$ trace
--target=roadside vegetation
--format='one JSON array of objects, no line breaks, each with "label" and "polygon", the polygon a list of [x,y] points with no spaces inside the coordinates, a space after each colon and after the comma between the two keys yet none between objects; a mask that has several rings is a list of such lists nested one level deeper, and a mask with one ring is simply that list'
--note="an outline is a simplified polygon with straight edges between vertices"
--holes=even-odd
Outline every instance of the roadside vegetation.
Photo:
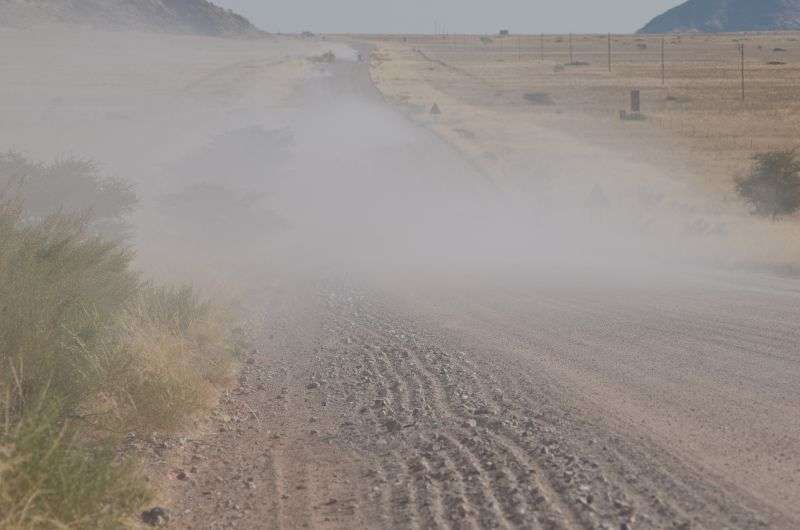
[{"label": "roadside vegetation", "polygon": [[[123,182],[99,178],[91,163],[74,161],[47,166],[31,164],[17,154],[0,156],[0,182],[5,183],[0,209],[0,529],[77,528],[111,528],[125,526],[133,513],[149,500],[151,493],[138,473],[135,461],[118,450],[121,440],[131,433],[140,436],[178,430],[194,415],[208,409],[230,375],[238,347],[231,320],[216,304],[203,300],[191,287],[162,287],[146,281],[131,267],[132,254],[119,239],[103,233],[102,226],[122,226],[136,198]],[[59,204],[51,190],[70,187],[75,180],[85,183],[85,194],[69,205]],[[8,167],[25,169],[23,173],[9,174]]]},{"label": "roadside vegetation", "polygon": [[776,219],[796,213],[800,208],[800,160],[796,149],[765,152],[754,155],[752,168],[747,175],[736,180],[736,188],[738,192],[751,207],[755,214]]},{"label": "roadside vegetation", "polygon": [[138,202],[135,192],[130,184],[119,178],[101,176],[99,167],[93,161],[74,157],[58,159],[48,163],[35,162],[16,152],[10,151],[0,154],[0,191],[21,201],[24,205],[23,214],[26,220],[40,221],[55,212],[86,213],[87,230],[113,240],[125,240],[130,234],[131,227],[126,218],[132,213]]}]

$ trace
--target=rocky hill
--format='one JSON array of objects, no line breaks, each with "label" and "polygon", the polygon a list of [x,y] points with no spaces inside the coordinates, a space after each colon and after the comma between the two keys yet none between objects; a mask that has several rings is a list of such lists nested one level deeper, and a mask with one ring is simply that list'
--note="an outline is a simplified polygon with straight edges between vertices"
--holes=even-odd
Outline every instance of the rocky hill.
[{"label": "rocky hill", "polygon": [[640,33],[701,32],[730,32],[753,31],[792,30],[800,29],[800,0],[689,0],[655,18],[640,30]]},{"label": "rocky hill", "polygon": [[220,36],[253,35],[260,33],[247,19],[229,10],[224,9],[206,0],[0,0],[0,26],[22,27],[53,23],[65,23],[87,25],[101,29],[125,29]]}]

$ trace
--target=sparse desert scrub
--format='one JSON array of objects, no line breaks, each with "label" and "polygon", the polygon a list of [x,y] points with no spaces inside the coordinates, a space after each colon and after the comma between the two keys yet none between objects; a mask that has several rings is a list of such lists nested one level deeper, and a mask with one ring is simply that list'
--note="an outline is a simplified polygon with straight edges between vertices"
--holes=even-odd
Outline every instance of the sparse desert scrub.
[{"label": "sparse desert scrub", "polygon": [[108,443],[86,445],[78,425],[63,420],[54,401],[45,393],[39,396],[23,415],[10,409],[9,404],[17,400],[13,389],[7,389],[0,410],[0,530],[115,528],[123,526],[130,514],[150,499],[149,489],[130,460],[121,461]]},{"label": "sparse desert scrub", "polygon": [[[608,45],[607,38],[573,34],[573,62],[591,63],[586,67],[561,69],[570,59],[569,44],[564,36],[515,35],[512,47],[498,42],[483,43],[480,36],[412,37],[404,44],[383,37],[381,44],[384,55],[391,49],[394,64],[385,62],[387,74],[381,88],[391,95],[393,89],[409,94],[419,94],[422,84],[451,96],[461,104],[507,112],[536,125],[566,132],[598,145],[639,154],[642,158],[668,168],[698,167],[694,181],[716,192],[731,189],[731,176],[749,165],[749,160],[755,153],[793,148],[800,131],[795,115],[797,108],[796,86],[800,79],[800,44],[793,33],[767,33],[743,35],[693,35],[667,36],[665,43],[665,81],[662,85],[661,36],[612,35],[612,69],[608,70]],[[646,127],[629,128],[618,119],[620,110],[628,110],[631,89],[641,89],[642,112],[649,117]],[[559,104],[550,109],[517,107],[531,87],[551,95]],[[740,58],[736,43],[745,44],[745,100],[741,96]],[[420,50],[433,61],[441,61],[453,68],[434,68],[411,48]],[[779,60],[787,64],[778,68],[766,64],[775,59],[772,49],[781,48]]]},{"label": "sparse desert scrub", "polygon": [[213,402],[217,392],[229,381],[238,344],[231,333],[231,320],[220,307],[201,300],[190,287],[176,288],[144,286],[118,319],[116,334],[107,337],[95,351],[86,353],[93,356],[97,379],[104,381],[92,400],[84,405],[82,412],[96,428],[117,435],[132,432],[144,435],[154,432],[169,432],[181,427],[187,418],[208,408]]},{"label": "sparse desert scrub", "polygon": [[39,222],[25,222],[19,205],[0,205],[0,345],[0,388],[17,387],[12,409],[24,415],[27,406],[45,392],[60,404],[64,412],[71,410],[89,396],[98,383],[92,375],[92,359],[81,352],[93,351],[105,332],[112,327],[114,316],[125,308],[139,288],[139,278],[130,268],[130,252],[87,233],[84,218],[53,215]]},{"label": "sparse desert scrub", "polygon": [[551,95],[547,93],[543,92],[529,92],[524,94],[525,100],[532,104],[539,105],[554,105],[555,103]]},{"label": "sparse desert scrub", "polygon": [[328,51],[323,54],[309,57],[309,60],[314,63],[326,63],[330,64],[336,62],[336,55],[332,51]]},{"label": "sparse desert scrub", "polygon": [[792,214],[800,210],[800,161],[796,150],[792,149],[755,154],[753,158],[753,166],[747,175],[736,179],[736,188],[738,193],[752,208],[755,214],[775,219]]},{"label": "sparse desert scrub", "polygon": [[[412,117],[430,127],[490,176],[497,186],[511,193],[531,191],[538,198],[544,191],[567,205],[584,200],[598,176],[606,189],[632,208],[618,211],[625,222],[658,226],[659,235],[686,244],[685,229],[700,216],[728,229],[687,243],[687,255],[714,262],[767,266],[796,263],[800,258],[795,215],[782,224],[751,216],[736,191],[733,177],[750,168],[754,154],[795,148],[798,134],[796,85],[800,79],[800,46],[793,33],[769,33],[754,35],[673,35],[665,39],[665,83],[661,78],[661,36],[612,35],[613,66],[609,72],[607,37],[573,35],[573,59],[592,63],[585,68],[563,68],[570,56],[567,40],[560,36],[515,35],[516,47],[481,43],[480,36],[408,37],[407,43],[392,37],[377,37],[381,59],[372,63],[372,77],[388,101],[397,101]],[[642,121],[620,120],[620,111],[630,112],[631,90],[640,89]],[[448,108],[447,114],[435,122],[413,109],[426,108],[434,101]],[[524,97],[532,88],[551,95],[558,105],[533,105]],[[656,209],[638,202],[640,189],[655,191],[665,197]],[[788,51],[780,56],[788,65],[779,67],[765,65],[777,43]],[[741,93],[740,55],[736,43],[745,43],[745,100]],[[482,132],[472,139],[458,133],[465,129]],[[635,46],[641,42],[652,44],[644,51]]]},{"label": "sparse desert scrub", "polygon": [[34,162],[14,150],[0,154],[0,195],[18,197],[25,209],[20,213],[28,220],[41,220],[53,213],[86,214],[87,228],[109,239],[122,240],[129,236],[130,228],[127,217],[137,205],[138,199],[130,184],[121,179],[102,175],[97,164],[92,160],[73,157],[58,159],[50,163]]},{"label": "sparse desert scrub", "polygon": [[230,374],[236,347],[230,319],[212,303],[201,300],[191,288],[159,287],[143,282],[131,266],[131,253],[118,243],[107,242],[89,230],[86,217],[53,214],[37,221],[26,217],[20,203],[0,203],[0,398],[0,528],[112,528],[121,525],[134,508],[138,508],[149,495],[136,474],[135,464],[114,454],[113,445],[123,434],[174,431],[197,413],[207,409]]}]

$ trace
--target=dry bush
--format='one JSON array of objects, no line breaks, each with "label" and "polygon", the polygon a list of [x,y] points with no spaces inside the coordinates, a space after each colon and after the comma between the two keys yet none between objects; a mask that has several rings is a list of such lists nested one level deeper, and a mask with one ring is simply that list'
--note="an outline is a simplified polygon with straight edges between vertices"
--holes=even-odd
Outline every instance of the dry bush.
[{"label": "dry bush", "polygon": [[800,210],[800,163],[796,149],[774,151],[757,154],[753,157],[754,164],[748,175],[736,179],[736,190],[752,208],[755,214],[775,219],[792,214]]},{"label": "dry bush", "polygon": [[130,253],[118,244],[107,242],[87,231],[85,218],[56,215],[37,221],[24,218],[20,206],[0,203],[0,530],[52,528],[115,528],[148,498],[132,464],[119,461],[112,449],[118,433],[172,430],[183,425],[188,418],[209,406],[216,392],[230,374],[236,346],[229,319],[212,304],[200,300],[190,288],[172,289],[143,284],[130,266]]},{"label": "dry bush", "polygon": [[237,346],[231,334],[230,320],[221,309],[200,300],[190,287],[180,289],[144,287],[134,303],[120,316],[119,335],[112,337],[94,352],[96,376],[103,384],[94,400],[85,405],[83,414],[91,418],[97,428],[117,434],[132,432],[147,434],[157,431],[174,431],[195,414],[208,409],[213,402],[220,388],[229,382]]},{"label": "dry bush", "polygon": [[529,92],[524,95],[525,100],[532,104],[539,105],[545,105],[549,106],[555,104],[555,102],[550,94],[545,92]]},{"label": "dry bush", "polygon": [[266,202],[268,195],[264,193],[237,190],[218,184],[196,184],[187,187],[177,193],[169,194],[159,198],[159,211],[167,217],[173,226],[187,228],[186,233],[197,232],[200,228],[204,238],[211,238],[229,243],[234,242],[252,244],[253,233],[261,234],[285,230],[289,225],[287,221],[270,209]]},{"label": "dry bush", "polygon": [[119,461],[110,445],[86,446],[82,441],[81,432],[61,420],[58,408],[47,394],[43,394],[24,416],[13,413],[8,404],[17,400],[10,391],[0,401],[0,530],[31,530],[69,528],[104,529],[121,527],[131,513],[150,500],[150,495],[144,481],[130,461]]},{"label": "dry bush", "polygon": [[45,390],[68,411],[85,399],[97,382],[91,377],[91,359],[80,352],[92,350],[102,338],[113,317],[126,306],[137,292],[139,281],[129,267],[131,256],[126,250],[88,234],[83,219],[74,217],[52,216],[36,224],[22,223],[20,207],[0,204],[0,335],[0,388],[8,388],[13,382],[19,389],[14,408],[23,414],[27,402],[36,398]]},{"label": "dry bush", "polygon": [[129,235],[130,227],[126,218],[134,209],[138,200],[130,184],[120,179],[101,176],[97,164],[90,160],[75,158],[60,159],[48,164],[31,161],[19,153],[12,151],[0,154],[0,195],[12,196],[19,199],[24,207],[23,216],[31,220],[41,220],[55,213],[76,214],[91,214],[89,229],[109,239],[122,240]]},{"label": "dry bush", "polygon": [[325,53],[320,55],[310,57],[309,60],[315,63],[324,63],[331,64],[336,61],[336,56],[331,50]]}]

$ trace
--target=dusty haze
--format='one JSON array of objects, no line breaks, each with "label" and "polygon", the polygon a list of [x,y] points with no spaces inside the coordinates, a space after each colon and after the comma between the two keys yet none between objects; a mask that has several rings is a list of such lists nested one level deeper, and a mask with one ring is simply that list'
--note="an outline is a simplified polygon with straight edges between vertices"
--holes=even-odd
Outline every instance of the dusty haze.
[{"label": "dusty haze", "polygon": [[[206,431],[172,446],[171,459],[155,463],[177,528],[237,522],[241,527],[397,528],[408,527],[592,528],[795,527],[800,517],[798,422],[798,280],[757,271],[723,226],[694,230],[686,216],[721,212],[751,226],[746,207],[738,202],[724,202],[654,161],[594,144],[578,133],[511,121],[496,137],[474,127],[480,111],[502,106],[502,98],[484,88],[456,96],[435,84],[398,87],[397,81],[424,79],[386,67],[420,55],[416,44],[374,39],[266,36],[245,40],[179,35],[88,30],[53,25],[1,30],[0,145],[43,161],[70,154],[97,160],[103,171],[132,181],[143,203],[134,216],[137,263],[148,276],[196,283],[210,291],[238,297],[258,342]],[[468,153],[441,131],[465,100],[477,110],[458,114],[456,127],[492,144],[498,152]],[[767,236],[749,252],[755,257],[783,243],[766,223],[753,221]],[[519,148],[513,126],[542,139]],[[427,72],[453,70],[431,59]],[[444,115],[429,112],[436,101]]]}]

